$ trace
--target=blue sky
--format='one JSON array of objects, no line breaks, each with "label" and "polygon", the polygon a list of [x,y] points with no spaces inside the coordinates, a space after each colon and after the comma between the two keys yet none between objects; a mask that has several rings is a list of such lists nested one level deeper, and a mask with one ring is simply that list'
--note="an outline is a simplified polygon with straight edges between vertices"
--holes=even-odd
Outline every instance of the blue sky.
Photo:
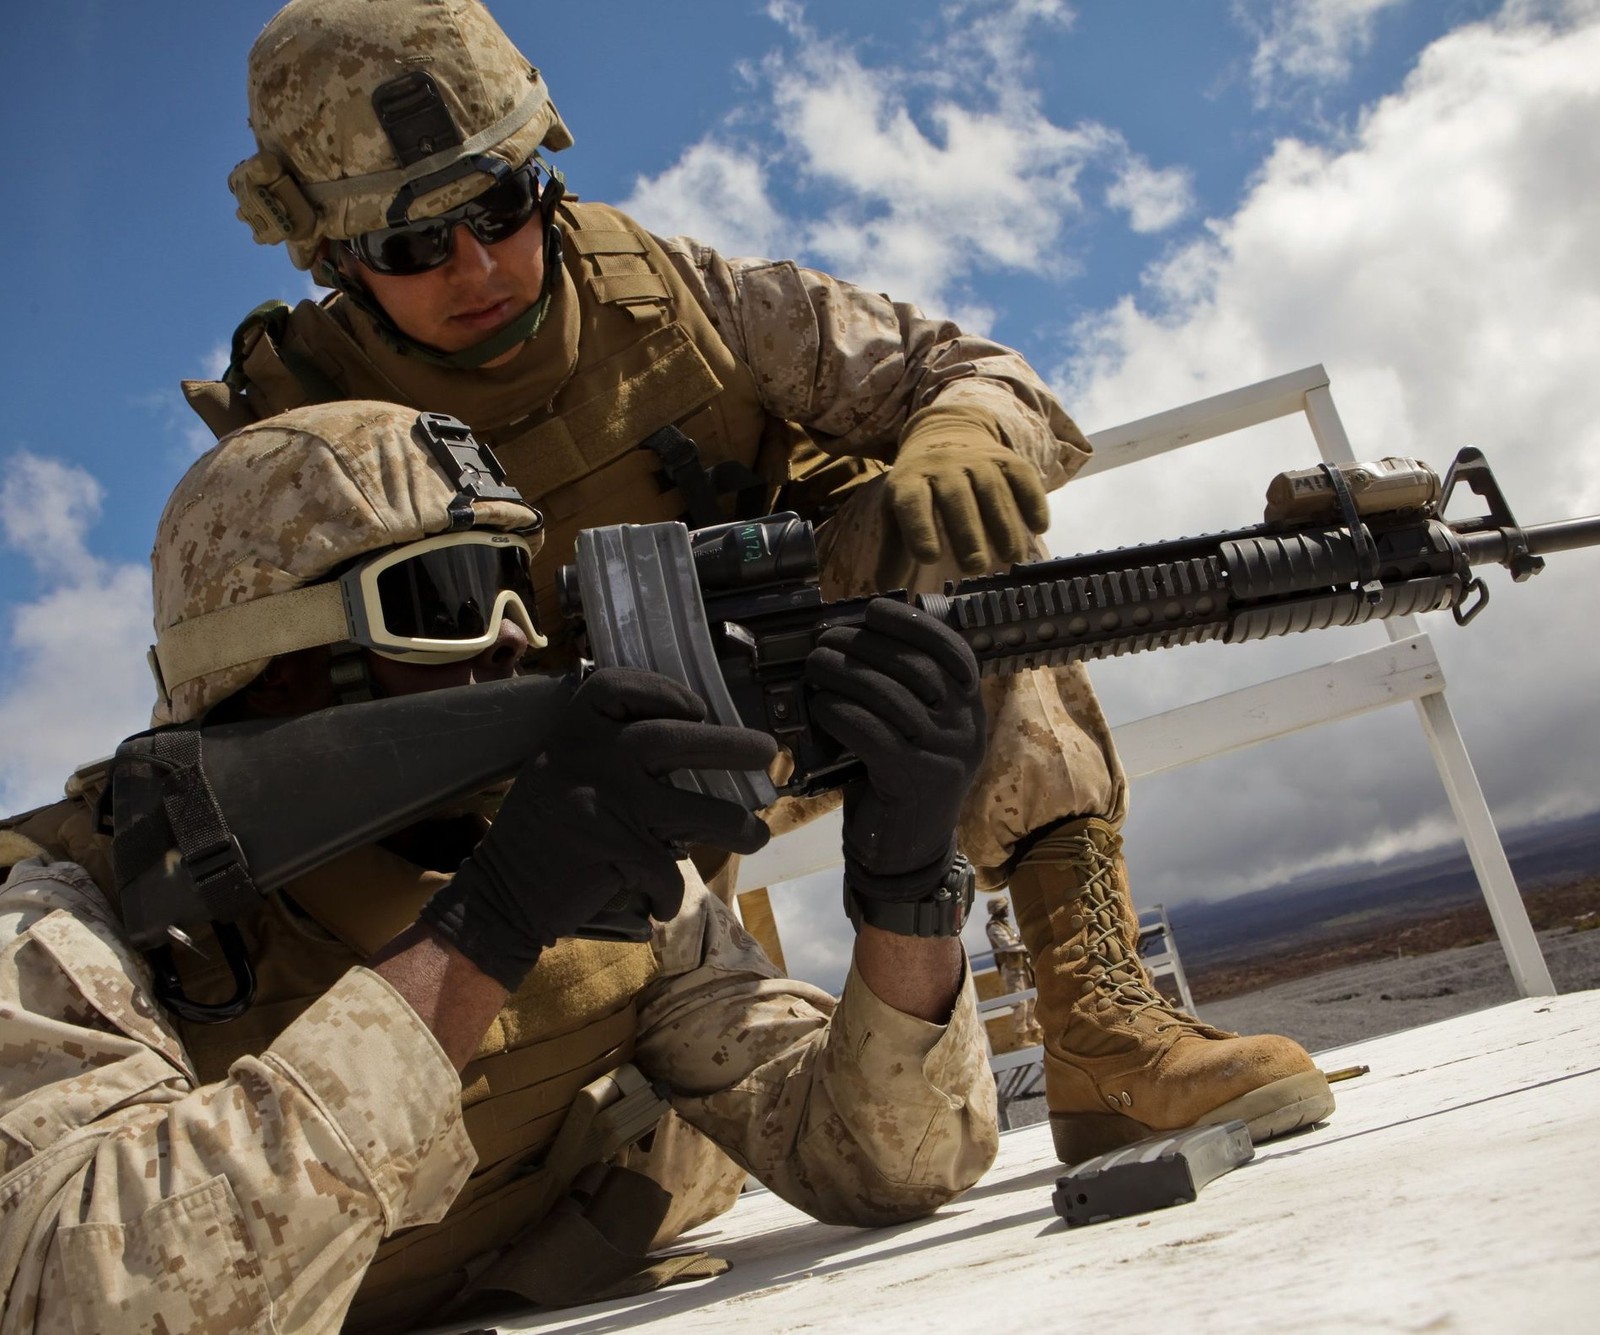
[{"label": "blue sky", "polygon": [[[69,2],[24,8],[8,21],[10,50],[24,56],[0,93],[7,132],[2,165],[18,203],[0,222],[6,252],[15,257],[3,343],[12,425],[2,446],[38,449],[89,468],[115,498],[95,534],[100,552],[140,558],[160,503],[190,456],[176,381],[201,373],[242,315],[267,296],[300,297],[304,285],[277,251],[256,247],[234,217],[225,173],[252,149],[245,121],[244,53],[275,6],[243,0],[136,5]],[[1489,4],[1398,4],[1379,12],[1352,78],[1259,104],[1249,67],[1257,44],[1250,25],[1221,4],[1161,3],[1083,5],[1070,22],[1038,22],[1028,29],[1041,110],[1061,126],[1089,120],[1115,127],[1151,164],[1189,171],[1195,200],[1191,222],[1229,209],[1277,136],[1348,123],[1359,107],[1402,77],[1421,42]],[[759,2],[685,7],[615,2],[579,7],[502,3],[498,17],[548,77],[578,143],[561,161],[575,189],[592,198],[620,200],[698,141],[731,124],[751,143],[776,146],[770,125],[739,110],[767,90],[740,71],[767,58],[793,59],[797,45]],[[1139,268],[1172,240],[1166,232],[1139,236],[1093,205],[1063,233],[1059,260],[1072,268],[1041,285],[1034,274],[990,266],[966,276],[961,287],[999,309],[995,334],[1043,357],[1069,322],[1135,288]],[[952,27],[933,6],[880,0],[875,4],[809,3],[803,13],[818,35],[851,47],[870,68],[912,67],[921,80],[906,89],[913,115],[927,111],[935,62],[905,57],[950,39]],[[772,194],[797,216],[839,197],[837,186],[776,171]],[[29,575],[7,563],[7,588]]]},{"label": "blue sky", "polygon": [[[1230,0],[861,2],[541,5],[501,0],[494,13],[545,75],[578,143],[558,161],[580,195],[625,205],[658,232],[693,231],[732,253],[788,254],[974,324],[1027,353],[1090,431],[1321,360],[1359,451],[1418,454],[1443,465],[1460,443],[1485,447],[1526,519],[1600,510],[1600,396],[1591,369],[1599,329],[1600,4],[1595,0]],[[225,175],[252,147],[245,120],[244,55],[274,5],[240,0],[131,5],[64,1],[9,17],[10,72],[0,91],[9,318],[0,324],[5,382],[0,469],[0,798],[8,808],[48,799],[71,762],[105,752],[147,708],[145,557],[163,498],[206,439],[176,390],[181,377],[216,373],[231,328],[261,299],[308,295],[306,279],[235,220]],[[1128,836],[1150,900],[1239,892],[1313,865],[1447,840],[1450,822],[1414,728],[1386,717],[1263,748],[1251,761],[1141,788]],[[1600,702],[1592,665],[1595,557],[1584,554],[1524,590],[1498,585],[1495,607],[1469,632],[1433,629],[1496,817],[1513,824],[1594,806]],[[1094,479],[1059,493],[1051,542],[1061,553],[1252,522],[1271,471],[1310,462],[1306,441],[1271,433],[1134,480]],[[1374,642],[1359,630],[1313,645],[1186,651],[1096,671],[1113,719],[1133,717]]]}]

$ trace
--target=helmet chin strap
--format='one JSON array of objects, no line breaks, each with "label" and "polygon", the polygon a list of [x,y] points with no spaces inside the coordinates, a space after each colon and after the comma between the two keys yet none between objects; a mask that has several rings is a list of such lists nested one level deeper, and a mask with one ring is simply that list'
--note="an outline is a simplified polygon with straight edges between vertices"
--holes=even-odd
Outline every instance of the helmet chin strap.
[{"label": "helmet chin strap", "polygon": [[399,353],[436,365],[454,369],[477,369],[536,336],[548,313],[556,278],[565,260],[561,229],[553,217],[555,206],[565,191],[559,174],[552,172],[540,202],[540,211],[544,219],[544,277],[539,297],[529,309],[479,343],[450,354],[414,339],[399,328],[370,292],[327,254],[314,265],[314,278],[344,295],[373,322],[382,339]]}]

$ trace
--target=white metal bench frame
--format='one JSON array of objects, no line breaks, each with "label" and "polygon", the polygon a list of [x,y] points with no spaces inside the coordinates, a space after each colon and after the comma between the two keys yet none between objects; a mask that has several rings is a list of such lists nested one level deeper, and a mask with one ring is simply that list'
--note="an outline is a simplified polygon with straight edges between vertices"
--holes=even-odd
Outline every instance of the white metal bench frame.
[{"label": "white metal bench frame", "polygon": [[[1408,700],[1413,702],[1520,996],[1554,995],[1556,991],[1445,693],[1445,679],[1431,641],[1413,616],[1386,618],[1387,645],[1121,725],[1113,730],[1116,746],[1130,781]],[[1316,365],[1093,434],[1094,453],[1079,475],[1092,475],[1290,415],[1304,413],[1322,458],[1331,464],[1357,461],[1333,402],[1325,369]],[[836,812],[784,836],[742,863],[737,881],[740,891],[765,886],[836,866],[840,861],[840,815]]]},{"label": "white metal bench frame", "polygon": [[1138,911],[1139,934],[1138,947],[1144,967],[1153,980],[1171,979],[1182,1009],[1191,1014],[1198,1014],[1187,979],[1169,917],[1163,904],[1156,904],[1149,909]]},{"label": "white metal bench frame", "polygon": [[[985,1042],[989,1049],[989,1065],[996,1082],[998,1122],[1001,1130],[1010,1130],[1009,1106],[1015,1099],[1028,1097],[1042,1092],[1044,1048],[1038,1043],[996,1054],[984,1026]],[[978,1002],[976,1008],[981,1020],[985,1020],[996,1012],[1012,1010],[1022,1002],[1037,999],[1037,988],[1030,988]]]}]

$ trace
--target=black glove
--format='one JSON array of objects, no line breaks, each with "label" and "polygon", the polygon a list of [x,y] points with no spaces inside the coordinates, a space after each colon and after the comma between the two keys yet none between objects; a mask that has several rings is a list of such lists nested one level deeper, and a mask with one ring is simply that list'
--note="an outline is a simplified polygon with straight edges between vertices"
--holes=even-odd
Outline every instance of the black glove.
[{"label": "black glove", "polygon": [[867,777],[846,787],[844,798],[844,846],[846,879],[857,895],[889,901],[918,900],[935,892],[954,858],[957,815],[985,750],[986,721],[980,699],[978,665],[965,641],[927,612],[881,597],[867,604],[864,625],[832,628],[823,633],[806,661],[806,678],[813,691],[811,711],[819,724],[866,765]]},{"label": "black glove", "polygon": [[421,917],[484,972],[515,992],[545,947],[571,934],[619,895],[643,895],[654,918],[667,921],[681,907],[683,886],[676,864],[682,844],[705,843],[745,855],[760,849],[770,837],[765,823],[737,803],[675,788],[665,777],[679,768],[765,769],[776,753],[774,740],[761,732],[706,723],[703,703],[686,687],[653,673],[624,667],[594,671],[575,694],[569,709],[513,783],[491,828],[455,876],[424,908]]}]

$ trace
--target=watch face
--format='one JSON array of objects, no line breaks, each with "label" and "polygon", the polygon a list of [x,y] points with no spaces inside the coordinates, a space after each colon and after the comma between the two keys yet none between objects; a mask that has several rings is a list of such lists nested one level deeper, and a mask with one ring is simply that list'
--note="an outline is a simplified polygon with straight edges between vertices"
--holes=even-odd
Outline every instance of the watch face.
[{"label": "watch face", "polygon": [[964,855],[958,854],[945,881],[945,886],[953,892],[956,901],[953,907],[954,926],[949,935],[958,935],[968,920],[975,896],[975,870]]}]

